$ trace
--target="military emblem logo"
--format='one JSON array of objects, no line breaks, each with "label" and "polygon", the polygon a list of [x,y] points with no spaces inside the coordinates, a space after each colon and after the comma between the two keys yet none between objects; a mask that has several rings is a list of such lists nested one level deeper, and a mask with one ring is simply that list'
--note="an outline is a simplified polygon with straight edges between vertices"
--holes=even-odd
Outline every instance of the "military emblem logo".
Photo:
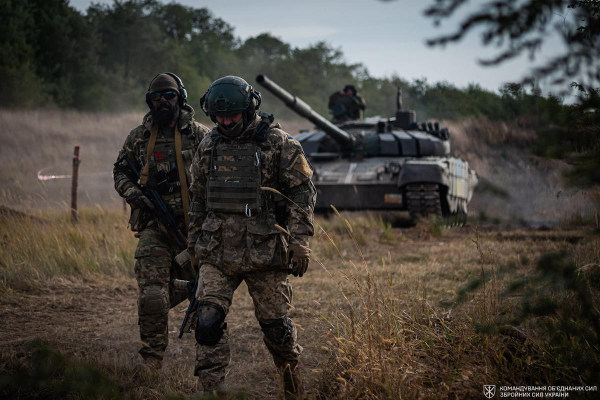
[{"label": "military emblem logo", "polygon": [[496,389],[496,385],[483,385],[483,391],[486,398],[490,399],[494,397],[495,395]]}]

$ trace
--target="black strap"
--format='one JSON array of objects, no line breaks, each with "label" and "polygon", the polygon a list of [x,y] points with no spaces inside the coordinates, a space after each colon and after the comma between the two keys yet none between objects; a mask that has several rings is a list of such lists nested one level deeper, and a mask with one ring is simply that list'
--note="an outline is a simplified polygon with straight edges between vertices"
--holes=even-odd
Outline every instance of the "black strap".
[{"label": "black strap", "polygon": [[268,114],[259,110],[258,114],[261,119],[259,125],[254,134],[254,139],[257,143],[261,143],[265,141],[270,127],[274,123],[274,118],[273,114]]}]

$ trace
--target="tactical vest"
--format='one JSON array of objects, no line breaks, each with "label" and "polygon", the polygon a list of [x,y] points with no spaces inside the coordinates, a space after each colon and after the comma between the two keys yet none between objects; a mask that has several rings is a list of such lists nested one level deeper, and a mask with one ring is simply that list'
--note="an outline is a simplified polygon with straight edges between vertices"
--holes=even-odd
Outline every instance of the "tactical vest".
[{"label": "tactical vest", "polygon": [[[175,143],[174,138],[157,137],[153,153],[154,157],[147,157],[146,150],[146,144],[144,143],[140,150],[139,165],[144,165],[147,159],[149,164],[149,178],[147,184],[148,187],[158,192],[163,200],[170,206],[175,215],[183,215],[183,210],[181,202],[181,184],[179,180],[175,150]],[[191,159],[194,151],[192,139],[186,135],[182,135],[183,162],[187,165],[191,165]],[[186,166],[186,176],[188,172]]]},{"label": "tactical vest", "polygon": [[231,213],[241,213],[251,217],[260,212],[262,203],[261,188],[261,166],[260,149],[253,140],[243,143],[223,143],[218,138],[214,141],[211,157],[210,171],[207,182],[207,210]]},{"label": "tactical vest", "polygon": [[150,181],[149,179],[148,186],[154,189],[162,196],[180,192],[180,185],[176,162],[174,145],[172,140],[161,142],[158,139],[154,151],[154,159],[150,158],[149,171]]}]

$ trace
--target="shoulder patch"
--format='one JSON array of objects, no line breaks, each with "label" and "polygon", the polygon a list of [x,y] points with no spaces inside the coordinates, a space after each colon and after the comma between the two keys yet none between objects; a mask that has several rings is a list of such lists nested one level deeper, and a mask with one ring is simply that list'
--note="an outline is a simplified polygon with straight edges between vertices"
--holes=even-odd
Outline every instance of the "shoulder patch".
[{"label": "shoulder patch", "polygon": [[292,167],[292,168],[310,179],[312,176],[313,172],[311,167],[306,158],[303,154],[299,154],[294,163]]}]

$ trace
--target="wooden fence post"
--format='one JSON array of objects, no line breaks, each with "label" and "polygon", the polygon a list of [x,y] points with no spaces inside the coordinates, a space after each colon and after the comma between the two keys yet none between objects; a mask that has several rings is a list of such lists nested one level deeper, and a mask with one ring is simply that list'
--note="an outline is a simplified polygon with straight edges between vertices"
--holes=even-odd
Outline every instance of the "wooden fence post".
[{"label": "wooden fence post", "polygon": [[78,222],[79,218],[77,208],[77,200],[78,178],[78,172],[80,161],[80,157],[79,155],[81,146],[77,145],[74,147],[73,160],[72,185],[71,188],[71,214],[73,223]]}]

